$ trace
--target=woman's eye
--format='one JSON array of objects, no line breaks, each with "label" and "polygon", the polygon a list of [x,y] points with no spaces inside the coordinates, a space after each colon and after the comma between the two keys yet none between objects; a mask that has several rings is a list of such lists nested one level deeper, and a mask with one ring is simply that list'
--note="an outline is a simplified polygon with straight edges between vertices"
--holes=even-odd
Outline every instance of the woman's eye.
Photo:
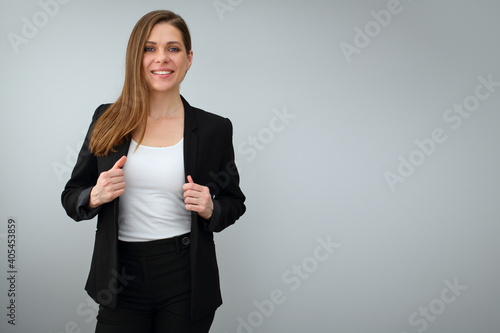
[{"label": "woman's eye", "polygon": [[145,47],[144,51],[147,52],[153,52],[154,50],[154,48],[152,47]]},{"label": "woman's eye", "polygon": [[179,50],[180,49],[176,47],[173,47],[169,48],[169,51],[172,52],[178,52]]}]

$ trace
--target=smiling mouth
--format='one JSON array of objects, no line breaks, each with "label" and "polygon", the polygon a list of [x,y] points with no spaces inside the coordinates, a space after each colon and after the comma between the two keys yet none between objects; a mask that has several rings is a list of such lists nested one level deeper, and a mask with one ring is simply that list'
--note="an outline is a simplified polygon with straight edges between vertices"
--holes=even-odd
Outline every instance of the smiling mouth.
[{"label": "smiling mouth", "polygon": [[161,75],[165,75],[173,73],[173,71],[152,71],[153,74]]}]

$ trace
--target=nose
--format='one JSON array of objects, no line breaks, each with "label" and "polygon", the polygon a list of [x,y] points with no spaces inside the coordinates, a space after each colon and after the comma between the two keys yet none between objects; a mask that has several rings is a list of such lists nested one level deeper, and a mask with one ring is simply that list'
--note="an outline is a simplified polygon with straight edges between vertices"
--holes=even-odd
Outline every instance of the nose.
[{"label": "nose", "polygon": [[157,62],[162,63],[168,63],[170,60],[168,53],[164,50],[159,50],[161,51],[157,52]]}]

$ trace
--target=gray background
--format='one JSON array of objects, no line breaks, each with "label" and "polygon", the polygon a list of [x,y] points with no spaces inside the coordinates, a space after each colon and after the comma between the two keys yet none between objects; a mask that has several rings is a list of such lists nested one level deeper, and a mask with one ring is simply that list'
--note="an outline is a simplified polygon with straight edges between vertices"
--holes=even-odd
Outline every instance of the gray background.
[{"label": "gray background", "polygon": [[[496,332],[500,331],[499,198],[500,87],[478,88],[483,100],[473,97],[482,77],[500,83],[499,3],[495,1],[447,1],[402,0],[396,8],[386,1],[266,1],[262,0],[146,1],[91,1],[73,0],[44,8],[39,1],[1,1],[1,24],[0,172],[0,269],[0,332],[93,332],[96,309],[83,290],[90,260],[96,221],[74,223],[64,214],[59,197],[96,106],[115,100],[121,91],[126,43],[133,26],[142,15],[154,9],[171,9],[185,17],[193,36],[194,64],[180,90],[191,104],[230,118],[234,125],[234,145],[249,209],[239,222],[216,237],[224,301],[216,316],[212,332],[388,332]],[[7,324],[7,218],[17,220],[17,325]],[[8,37],[23,36],[23,25],[37,20],[40,28],[16,48]],[[391,187],[385,175],[406,171],[400,161],[411,159],[417,166]],[[474,110],[459,120],[447,110],[465,102]],[[374,19],[389,8],[399,11],[381,24]],[[433,146],[428,142],[436,128],[446,140]],[[358,51],[347,57],[341,49],[358,42]],[[427,142],[429,151],[426,156],[415,142]],[[327,251],[320,244],[330,241],[336,244]],[[368,28],[369,42],[358,34]],[[287,120],[276,120],[276,113],[287,114]]]}]

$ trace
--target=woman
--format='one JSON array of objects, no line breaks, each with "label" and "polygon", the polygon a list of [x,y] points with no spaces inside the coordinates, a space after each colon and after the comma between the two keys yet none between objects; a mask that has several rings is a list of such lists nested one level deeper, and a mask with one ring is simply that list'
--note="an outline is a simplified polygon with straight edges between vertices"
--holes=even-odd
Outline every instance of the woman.
[{"label": "woman", "polygon": [[208,332],[214,317],[216,308],[222,304],[213,235],[234,223],[245,211],[245,197],[239,187],[239,176],[235,165],[232,141],[232,126],[229,120],[193,107],[180,95],[180,85],[192,63],[193,55],[188,28],[181,17],[169,11],[154,11],[141,18],[133,30],[127,47],[125,80],[122,94],[114,104],[101,105],[96,111],[71,176],[62,194],[62,203],[68,215],[77,221],[91,219],[98,215],[94,249],[89,276],[85,288],[91,297],[100,304],[96,332],[184,332]]}]

